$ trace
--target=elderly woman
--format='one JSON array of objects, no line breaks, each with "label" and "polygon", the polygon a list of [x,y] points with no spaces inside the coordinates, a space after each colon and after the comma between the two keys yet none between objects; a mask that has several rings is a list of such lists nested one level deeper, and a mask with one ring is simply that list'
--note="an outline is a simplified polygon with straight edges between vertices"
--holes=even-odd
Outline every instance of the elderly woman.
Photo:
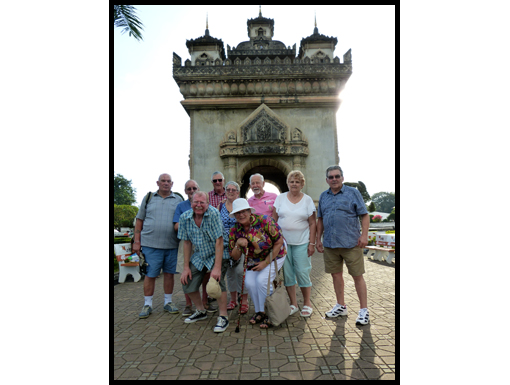
[{"label": "elderly woman", "polygon": [[284,266],[285,285],[291,302],[291,315],[298,311],[295,285],[299,283],[304,299],[304,304],[300,316],[309,317],[312,313],[310,298],[312,284],[310,280],[311,264],[311,255],[313,255],[316,241],[316,210],[312,198],[301,191],[305,184],[304,174],[297,170],[292,170],[287,177],[287,183],[289,191],[278,196],[274,203],[273,216],[280,226],[287,243],[287,256]]},{"label": "elderly woman", "polygon": [[[230,258],[228,247],[228,243],[230,230],[236,223],[235,218],[231,218],[229,215],[233,208],[233,202],[238,198],[240,187],[236,182],[230,181],[225,185],[226,195],[226,201],[221,203],[217,207],[220,213],[224,228],[224,232],[223,236],[224,242],[224,258]],[[233,310],[237,305],[238,292],[240,293],[242,289],[244,255],[242,255],[240,259],[234,262],[231,258],[231,264],[227,270],[227,281],[231,296],[231,300],[227,306],[227,310]],[[243,294],[243,295],[240,313],[244,314],[248,312],[248,294]]]},{"label": "elderly woman", "polygon": [[[235,217],[237,224],[230,229],[229,240],[229,248],[231,257],[235,260],[239,259],[243,253],[247,256],[246,264],[245,285],[253,301],[255,309],[255,314],[250,320],[251,324],[262,323],[260,328],[267,328],[272,325],[264,310],[264,306],[267,294],[267,285],[270,272],[270,283],[274,280],[277,272],[272,261],[276,258],[278,270],[282,267],[285,260],[286,248],[280,227],[270,216],[254,214],[255,209],[250,207],[246,199],[240,198],[233,201],[233,211],[229,214],[231,218]],[[272,284],[269,291],[273,291]]]}]

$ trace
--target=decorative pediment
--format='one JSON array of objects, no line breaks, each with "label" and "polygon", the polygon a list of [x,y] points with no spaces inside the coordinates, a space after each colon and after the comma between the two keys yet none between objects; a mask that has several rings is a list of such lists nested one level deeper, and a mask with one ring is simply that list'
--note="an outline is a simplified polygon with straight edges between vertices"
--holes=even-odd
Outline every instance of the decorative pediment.
[{"label": "decorative pediment", "polygon": [[220,157],[232,156],[275,155],[286,155],[290,156],[295,155],[308,155],[308,143],[301,130],[297,128],[290,130],[289,126],[274,112],[264,104],[262,104],[240,124],[237,130],[233,130],[226,133],[220,145]]},{"label": "decorative pediment", "polygon": [[244,143],[259,143],[264,142],[273,143],[277,143],[285,142],[286,136],[288,129],[287,125],[268,107],[264,104],[262,104],[246,119],[241,123],[240,132]]}]

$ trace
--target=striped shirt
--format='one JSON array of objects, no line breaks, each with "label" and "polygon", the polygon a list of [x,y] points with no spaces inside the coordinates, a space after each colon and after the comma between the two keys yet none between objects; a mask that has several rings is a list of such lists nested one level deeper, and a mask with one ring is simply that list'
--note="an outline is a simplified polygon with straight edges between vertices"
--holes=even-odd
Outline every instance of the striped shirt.
[{"label": "striped shirt", "polygon": [[141,233],[141,246],[163,249],[171,249],[178,248],[179,244],[173,223],[173,217],[177,206],[182,200],[179,196],[172,193],[167,197],[163,198],[158,192],[155,192],[145,209],[146,195],[142,201],[141,206],[135,218],[143,220],[143,227]]},{"label": "striped shirt", "polygon": [[360,235],[360,222],[358,217],[368,213],[360,192],[355,188],[349,186],[343,185],[341,190],[336,195],[329,189],[320,194],[317,214],[318,218],[323,218],[324,233],[323,246],[330,248],[352,248],[356,246]]},{"label": "striped shirt", "polygon": [[177,237],[181,240],[187,240],[192,242],[192,253],[190,261],[200,272],[205,266],[209,271],[213,268],[215,260],[215,248],[216,240],[223,236],[223,224],[220,218],[220,213],[216,208],[209,206],[203,217],[202,222],[200,227],[197,226],[194,219],[194,213],[192,209],[185,212],[179,217],[179,225]]}]

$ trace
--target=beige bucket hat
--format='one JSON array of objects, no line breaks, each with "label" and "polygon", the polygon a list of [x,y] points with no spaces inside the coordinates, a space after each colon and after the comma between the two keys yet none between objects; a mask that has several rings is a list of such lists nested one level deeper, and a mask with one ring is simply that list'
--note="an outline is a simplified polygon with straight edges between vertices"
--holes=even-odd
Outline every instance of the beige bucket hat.
[{"label": "beige bucket hat", "polygon": [[217,299],[221,298],[222,291],[220,285],[217,280],[211,277],[208,282],[206,286],[206,291],[210,297]]}]

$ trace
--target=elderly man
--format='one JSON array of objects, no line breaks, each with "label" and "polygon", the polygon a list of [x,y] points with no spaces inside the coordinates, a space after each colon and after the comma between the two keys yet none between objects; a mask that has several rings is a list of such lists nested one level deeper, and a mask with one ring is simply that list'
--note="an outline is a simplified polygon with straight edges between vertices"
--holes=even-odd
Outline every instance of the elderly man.
[{"label": "elderly man", "polygon": [[184,293],[189,295],[197,310],[194,314],[185,319],[184,323],[192,323],[206,318],[206,310],[200,298],[199,288],[207,271],[211,270],[210,277],[220,282],[222,294],[218,301],[220,312],[217,323],[213,330],[215,332],[224,332],[229,325],[227,309],[227,297],[226,286],[224,282],[224,276],[229,264],[228,258],[223,263],[223,224],[221,220],[219,210],[209,205],[208,194],[197,190],[192,197],[191,209],[185,212],[179,217],[178,238],[184,241],[184,265],[181,280]]},{"label": "elderly man", "polygon": [[250,176],[249,184],[255,196],[250,197],[248,200],[249,205],[255,209],[257,214],[262,215],[266,215],[271,216],[274,203],[277,197],[277,194],[269,192],[264,191],[263,187],[265,186],[264,177],[260,174],[257,173]]},{"label": "elderly man", "polygon": [[212,207],[217,208],[220,204],[226,200],[226,194],[225,190],[224,185],[225,180],[223,174],[219,171],[215,171],[211,177],[211,181],[213,185],[213,190],[208,193],[209,203]]},{"label": "elderly man", "polygon": [[164,310],[173,313],[178,313],[179,309],[172,304],[172,298],[174,283],[174,275],[176,271],[178,247],[179,242],[173,224],[172,219],[177,206],[183,200],[171,191],[173,183],[170,175],[165,173],[160,175],[157,184],[159,188],[146,206],[147,195],[142,201],[140,209],[136,217],[133,251],[139,253],[142,247],[148,266],[148,271],[144,280],[144,289],[145,303],[138,318],[147,318],[152,311],[152,303],[155,286],[155,280],[159,275],[162,268],[164,275]]},{"label": "elderly man", "polygon": [[[178,204],[173,218],[174,228],[177,234],[179,225],[179,219],[182,214],[186,211],[191,209],[191,199],[194,192],[198,191],[199,187],[198,183],[194,180],[188,180],[185,184],[185,192],[189,199]],[[210,274],[209,273],[204,276],[202,287],[202,298],[204,305],[208,312],[213,313],[217,311],[217,308],[213,305],[208,304],[206,289],[206,285],[209,279]],[[185,294],[186,305],[181,315],[187,317],[192,315],[192,304],[191,300],[187,294]],[[183,249],[184,248],[180,247],[178,257],[180,262],[182,262],[183,254]]]},{"label": "elderly man", "polygon": [[[369,321],[369,314],[367,306],[367,288],[363,275],[365,271],[364,266],[363,249],[368,243],[369,216],[360,192],[356,189],[342,184],[344,180],[342,169],[338,166],[331,166],[326,170],[327,182],[330,188],[322,193],[319,198],[316,248],[320,253],[324,253],[325,272],[331,274],[338,304],[325,314],[329,317],[336,317],[348,314],[344,298],[343,263],[344,260],[349,273],[353,278],[360,303],[360,308],[356,324],[366,325]],[[360,236],[360,228],[359,215],[362,220],[362,231]],[[320,239],[324,232],[324,243]]]}]

